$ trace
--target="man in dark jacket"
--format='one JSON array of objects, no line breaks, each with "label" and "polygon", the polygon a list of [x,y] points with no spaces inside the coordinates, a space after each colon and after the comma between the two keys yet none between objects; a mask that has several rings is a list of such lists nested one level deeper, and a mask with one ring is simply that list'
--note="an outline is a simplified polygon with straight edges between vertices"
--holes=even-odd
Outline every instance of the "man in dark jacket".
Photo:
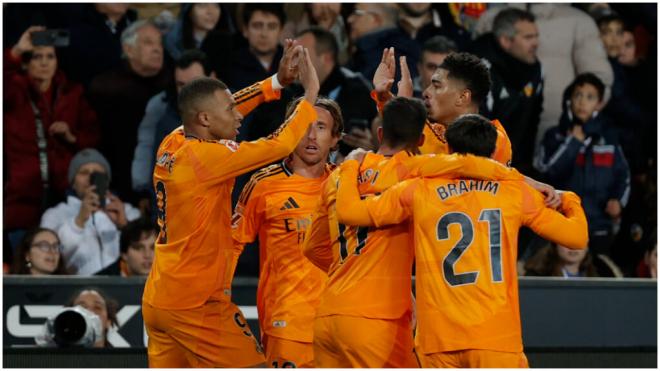
[{"label": "man in dark jacket", "polygon": [[487,117],[500,119],[507,132],[512,144],[513,156],[512,165],[525,174],[533,175],[532,161],[534,154],[534,143],[542,109],[543,89],[542,69],[536,53],[538,45],[538,30],[532,14],[518,9],[510,8],[500,12],[495,19],[493,26],[493,32],[485,35],[475,41],[473,53],[487,60],[490,67],[492,86],[485,105],[482,109]]},{"label": "man in dark jacket", "polygon": [[144,114],[147,103],[150,98],[167,87],[173,75],[163,64],[163,51],[160,32],[153,23],[146,21],[137,21],[122,33],[122,45],[126,59],[119,68],[108,71],[98,76],[92,81],[89,92],[91,103],[98,113],[101,124],[101,151],[106,157],[115,171],[112,188],[116,190],[121,198],[132,202],[136,201],[131,188],[131,165],[137,140],[137,128]]}]

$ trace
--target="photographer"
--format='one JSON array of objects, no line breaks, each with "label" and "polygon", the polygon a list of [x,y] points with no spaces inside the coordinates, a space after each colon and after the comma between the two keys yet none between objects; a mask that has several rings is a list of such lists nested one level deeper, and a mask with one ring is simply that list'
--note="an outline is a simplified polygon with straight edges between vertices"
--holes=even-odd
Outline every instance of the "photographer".
[{"label": "photographer", "polygon": [[[41,226],[57,231],[62,244],[62,252],[69,271],[73,274],[91,276],[116,261],[119,257],[120,229],[130,221],[137,219],[140,215],[138,210],[106,190],[112,175],[108,161],[95,149],[85,149],[76,154],[69,165],[68,178],[72,189],[66,201],[46,211],[42,217]],[[97,179],[96,184],[92,184],[92,177]],[[91,175],[95,173],[106,175]]]},{"label": "photographer", "polygon": [[5,157],[4,202],[4,230],[8,236],[11,245],[15,247],[20,240],[25,230],[38,225],[42,211],[63,199],[67,185],[67,169],[74,154],[83,148],[96,146],[99,133],[96,115],[84,98],[82,86],[71,82],[58,68],[58,61],[55,44],[63,40],[42,38],[44,27],[34,26],[26,30],[15,45],[4,52],[3,83],[4,92],[3,99],[3,152]]},{"label": "photographer", "polygon": [[118,326],[117,312],[118,303],[99,289],[91,287],[87,287],[75,293],[67,302],[62,310],[48,320],[44,326],[42,333],[38,334],[35,339],[39,346],[48,347],[61,347],[110,348],[112,344],[108,343],[108,331],[114,326]]}]

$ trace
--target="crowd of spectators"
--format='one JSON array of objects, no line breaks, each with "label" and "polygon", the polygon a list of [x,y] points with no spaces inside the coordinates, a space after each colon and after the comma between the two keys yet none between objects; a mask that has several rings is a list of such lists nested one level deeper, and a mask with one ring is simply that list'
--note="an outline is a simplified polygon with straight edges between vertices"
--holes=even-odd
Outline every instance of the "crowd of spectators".
[{"label": "crowd of spectators", "polygon": [[[370,82],[386,47],[393,47],[397,56],[406,56],[417,97],[431,84],[431,75],[450,52],[467,51],[477,55],[490,69],[492,85],[480,112],[489,118],[501,120],[514,147],[512,165],[525,174],[580,195],[589,221],[590,244],[588,253],[573,252],[522,234],[519,254],[521,275],[656,277],[657,91],[656,4],[558,4],[414,3],[214,4],[50,4],[4,4],[3,227],[5,273],[37,275],[63,274],[132,276],[148,274],[158,227],[154,224],[155,196],[151,182],[157,147],[165,136],[180,124],[176,95],[183,85],[200,76],[218,77],[235,91],[277,73],[284,38],[295,38],[309,51],[320,81],[320,94],[337,102],[342,110],[346,133],[331,160],[338,163],[354,148],[376,149],[378,120]],[[261,105],[246,117],[238,140],[253,140],[271,133],[281,124],[288,103],[303,92],[295,83],[283,90],[281,99]],[[48,29],[68,30],[68,46],[33,45],[31,34]],[[258,275],[257,249],[245,249],[236,275]],[[234,192],[237,197],[250,174],[237,179]]]}]

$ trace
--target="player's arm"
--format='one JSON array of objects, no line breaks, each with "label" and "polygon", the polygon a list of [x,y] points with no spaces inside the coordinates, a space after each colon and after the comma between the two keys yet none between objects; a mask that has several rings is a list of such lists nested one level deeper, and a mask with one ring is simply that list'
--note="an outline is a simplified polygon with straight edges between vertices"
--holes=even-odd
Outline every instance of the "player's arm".
[{"label": "player's arm", "polygon": [[261,171],[254,174],[249,181],[244,187],[234,210],[232,218],[232,235],[235,245],[240,247],[240,251],[244,245],[255,241],[260,229],[264,215],[264,201],[262,195],[262,185],[259,181],[263,175]]},{"label": "player's arm", "polygon": [[491,158],[507,166],[511,166],[512,156],[512,146],[510,140],[506,131],[502,125],[498,120],[492,120],[491,122],[495,128],[497,132],[496,147],[494,152]]},{"label": "player's arm", "polygon": [[489,180],[522,180],[523,176],[515,169],[507,167],[491,159],[479,156],[456,154],[447,155],[441,154],[430,154],[410,157],[403,162],[403,173],[400,179],[407,179],[416,177],[439,176],[451,178],[465,178]]},{"label": "player's arm", "polygon": [[290,118],[272,134],[265,138],[250,142],[243,142],[239,144],[230,140],[222,140],[218,142],[205,142],[195,147],[196,157],[200,159],[200,165],[196,172],[201,181],[220,182],[264,166],[285,157],[293,151],[311,123],[317,119],[317,114],[313,107],[319,91],[319,81],[309,55],[309,51],[304,49],[305,61],[299,66],[301,70],[301,81],[305,89],[305,98],[298,104]]},{"label": "player's arm", "polygon": [[237,104],[238,110],[244,117],[262,103],[280,99],[281,93],[281,89],[293,82],[298,72],[298,65],[300,50],[295,48],[296,44],[294,40],[286,39],[285,44],[284,53],[280,61],[278,72],[274,75],[264,80],[242,89],[234,93],[233,97]]},{"label": "player's arm", "polygon": [[327,178],[324,183],[322,196],[319,199],[312,217],[312,221],[306,233],[302,248],[304,255],[316,266],[326,272],[328,271],[333,260],[332,249],[331,251],[332,243],[329,225],[328,212],[327,196],[329,188],[334,188],[333,180],[333,176]]},{"label": "player's arm", "polygon": [[561,205],[558,212],[551,208],[545,207],[543,198],[540,193],[524,183],[521,183],[522,187],[523,202],[522,217],[523,225],[527,226],[542,237],[546,239],[569,248],[576,249],[582,249],[587,247],[588,241],[588,227],[586,217],[579,196],[572,192],[562,192],[561,197]]},{"label": "player's arm", "polygon": [[348,160],[341,165],[340,176],[337,194],[336,207],[338,222],[346,225],[361,226],[379,226],[399,223],[408,218],[411,212],[412,194],[417,185],[417,179],[408,180],[397,184],[378,196],[361,200],[357,182],[359,166],[358,162],[354,160]]}]

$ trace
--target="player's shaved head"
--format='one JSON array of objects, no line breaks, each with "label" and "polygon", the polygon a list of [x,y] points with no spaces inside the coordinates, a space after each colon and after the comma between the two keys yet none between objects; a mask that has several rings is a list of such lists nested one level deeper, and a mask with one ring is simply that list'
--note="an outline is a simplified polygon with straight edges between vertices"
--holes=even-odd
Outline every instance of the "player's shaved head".
[{"label": "player's shaved head", "polygon": [[396,97],[391,100],[384,106],[382,118],[383,142],[389,146],[394,148],[403,147],[417,147],[424,128],[427,115],[427,111],[421,100],[416,98],[400,97]]},{"label": "player's shaved head", "polygon": [[460,117],[449,126],[445,133],[445,137],[452,152],[463,154],[471,154],[484,157],[490,157],[495,150],[497,138],[497,131],[491,122],[483,116],[476,114],[468,114]]},{"label": "player's shaved head", "polygon": [[214,78],[201,77],[190,82],[183,86],[178,96],[178,104],[179,112],[183,120],[184,126],[191,125],[194,117],[201,111],[205,110],[208,104],[211,104],[216,91],[224,91],[228,89],[226,84],[221,81]]}]

